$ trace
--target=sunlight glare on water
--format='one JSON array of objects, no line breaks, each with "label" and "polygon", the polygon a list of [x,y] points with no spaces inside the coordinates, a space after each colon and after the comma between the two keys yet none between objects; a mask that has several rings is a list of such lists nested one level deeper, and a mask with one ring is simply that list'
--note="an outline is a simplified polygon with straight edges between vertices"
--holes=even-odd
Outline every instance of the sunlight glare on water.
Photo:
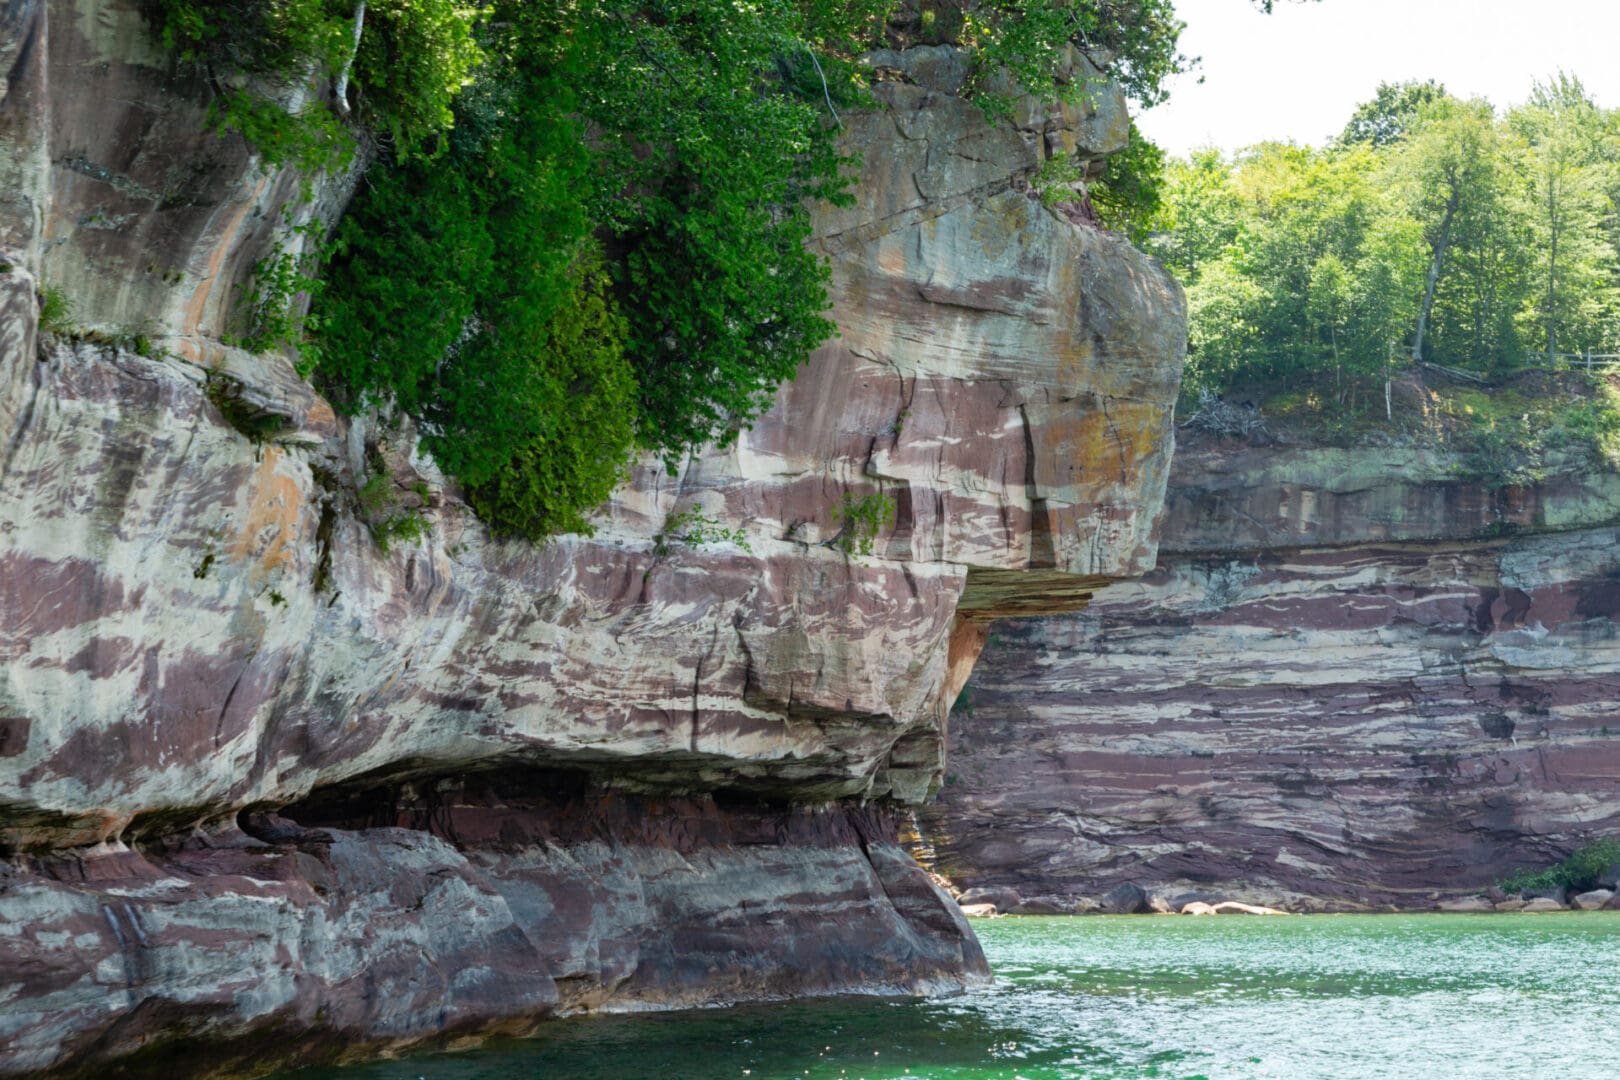
[{"label": "sunlight glare on water", "polygon": [[844,999],[663,1014],[583,1018],[551,1024],[535,1039],[494,1044],[477,1051],[339,1069],[288,1073],[304,1080],[488,1080],[527,1077],[615,1080],[732,1077],[759,1080],[923,1077],[1022,1080],[1145,1078],[1353,1078],[1591,1076],[1611,1074],[1620,1055],[1619,913],[1599,912],[1537,915],[1011,918],[975,924],[998,979],[988,989],[935,1002]]}]

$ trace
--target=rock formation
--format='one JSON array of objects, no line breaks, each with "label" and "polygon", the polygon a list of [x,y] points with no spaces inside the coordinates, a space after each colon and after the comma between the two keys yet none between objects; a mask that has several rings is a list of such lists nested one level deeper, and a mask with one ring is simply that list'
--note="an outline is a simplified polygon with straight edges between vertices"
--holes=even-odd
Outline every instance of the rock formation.
[{"label": "rock formation", "polygon": [[[305,202],[294,177],[264,171],[239,138],[208,133],[201,88],[176,76],[148,39],[135,1],[21,0],[0,10],[0,837],[0,1073],[160,1068],[169,1049],[229,1070],[479,1032],[520,1030],[564,1010],[683,1004],[850,990],[913,993],[982,980],[984,959],[956,907],[896,844],[895,807],[925,799],[940,783],[946,711],[996,616],[1074,609],[1097,588],[1152,566],[1181,357],[1182,300],[1163,272],[1124,242],[1042,206],[1026,181],[1049,153],[1107,154],[1125,135],[1117,92],[1084,109],[1027,109],[998,127],[956,96],[966,65],[947,47],[881,54],[883,110],[845,120],[865,163],[854,208],[823,212],[816,242],[832,261],[837,337],[732,449],[693,460],[674,478],[649,464],[603,509],[597,534],[540,546],[493,542],[402,429],[337,417],[279,355],[250,355],[223,342],[253,264],[289,241],[284,221],[333,218],[355,178],[324,178]],[[424,491],[429,537],[379,550],[351,496],[362,472],[386,471],[401,500]],[[842,492],[890,495],[899,514],[869,559],[827,545]],[[750,549],[654,543],[671,515],[696,505],[747,534]],[[38,287],[69,298],[76,327],[40,331]]]},{"label": "rock formation", "polygon": [[1198,435],[1184,440],[1173,463],[1160,567],[1141,581],[1107,587],[1083,614],[999,625],[953,716],[949,766],[940,801],[921,812],[941,870],[960,886],[1009,885],[1025,896],[1098,896],[1120,883],[1203,889],[1293,906],[1430,908],[1439,895],[1473,891],[1521,866],[1545,867],[1593,837],[1620,829],[1620,528],[1620,477],[1602,471],[1570,472],[1529,488],[1466,483],[1448,454],[1395,447],[1260,446]]}]

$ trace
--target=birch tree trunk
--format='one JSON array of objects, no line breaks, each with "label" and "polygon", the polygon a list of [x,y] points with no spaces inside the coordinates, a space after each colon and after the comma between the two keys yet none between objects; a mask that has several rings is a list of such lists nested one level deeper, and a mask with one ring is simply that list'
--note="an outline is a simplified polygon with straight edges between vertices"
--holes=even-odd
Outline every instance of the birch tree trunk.
[{"label": "birch tree trunk", "polygon": [[1413,363],[1422,362],[1422,351],[1427,322],[1430,317],[1438,280],[1449,245],[1449,235],[1460,200],[1460,193],[1454,189],[1447,201],[1439,237],[1435,244],[1417,324],[1412,354]]},{"label": "birch tree trunk", "polygon": [[362,35],[366,5],[366,0],[358,0],[353,17],[352,46],[348,57],[337,77],[334,87],[335,104],[340,115],[345,118],[349,117],[350,111],[347,101],[347,94],[351,71],[357,55]]}]

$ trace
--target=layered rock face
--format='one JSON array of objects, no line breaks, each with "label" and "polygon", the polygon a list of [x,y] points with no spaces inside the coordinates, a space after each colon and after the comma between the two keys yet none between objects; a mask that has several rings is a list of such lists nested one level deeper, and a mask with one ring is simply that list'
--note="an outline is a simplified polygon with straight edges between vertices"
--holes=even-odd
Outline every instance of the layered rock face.
[{"label": "layered rock face", "polygon": [[[882,55],[884,111],[845,119],[864,164],[855,208],[824,213],[817,241],[832,262],[837,337],[733,448],[694,459],[674,478],[649,465],[601,512],[598,533],[536,546],[493,542],[403,431],[337,417],[280,356],[253,356],[222,343],[254,263],[290,240],[283,222],[335,215],[353,178],[324,178],[302,203],[296,178],[264,173],[240,140],[207,133],[200,97],[150,45],[134,2],[78,6],[64,1],[4,8],[0,314],[0,850],[0,1072],[97,1070],[116,1057],[159,1068],[164,1046],[218,1046],[222,1066],[528,1025],[554,1012],[837,991],[920,992],[982,979],[984,960],[957,910],[896,844],[892,806],[924,799],[940,783],[946,705],[971,667],[989,617],[1075,608],[1098,587],[1152,566],[1180,364],[1182,301],[1165,274],[1121,240],[1074,223],[1030,197],[1026,179],[1050,152],[1103,155],[1125,136],[1117,93],[1082,111],[1029,109],[997,128],[957,96],[965,62],[945,47]],[[401,501],[426,489],[429,537],[382,552],[354,505],[355,478],[385,468]],[[899,509],[871,558],[849,558],[829,544],[841,495],[882,490]],[[746,533],[750,548],[655,543],[673,514],[695,507]],[[67,294],[79,332],[39,331],[39,285]],[[256,442],[234,427],[246,413],[272,433]]]},{"label": "layered rock face", "polygon": [[1595,836],[1620,829],[1620,531],[1613,527],[1620,476],[1571,474],[1537,487],[1488,489],[1460,482],[1446,455],[1395,448],[1258,447],[1195,439],[1177,451],[1159,569],[1139,582],[1109,586],[1083,614],[999,625],[952,719],[951,761],[940,801],[922,812],[942,868],[960,885],[1013,885],[1023,896],[1094,897],[1129,881],[1174,892],[1202,889],[1298,907],[1432,907],[1435,896],[1480,888],[1519,866],[1546,866]]}]

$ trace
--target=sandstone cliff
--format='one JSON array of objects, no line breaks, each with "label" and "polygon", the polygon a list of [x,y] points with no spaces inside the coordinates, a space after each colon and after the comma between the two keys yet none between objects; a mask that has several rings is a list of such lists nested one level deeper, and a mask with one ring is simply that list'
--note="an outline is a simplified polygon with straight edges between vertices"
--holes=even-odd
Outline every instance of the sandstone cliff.
[{"label": "sandstone cliff", "polygon": [[1106,588],[1085,613],[999,626],[954,715],[949,770],[940,802],[922,812],[942,868],[961,885],[1013,885],[1025,896],[1094,897],[1126,881],[1178,893],[1201,889],[1297,906],[1428,908],[1436,896],[1481,888],[1519,866],[1546,866],[1594,836],[1620,829],[1620,592],[1620,477],[1604,472],[1571,472],[1533,487],[1487,487],[1463,481],[1448,454],[1397,447],[1254,446],[1204,437],[1184,440],[1173,465],[1160,567],[1143,581]]},{"label": "sandstone cliff", "polygon": [[[228,1069],[472,1032],[521,1029],[562,1010],[684,1004],[832,991],[921,992],[982,980],[984,959],[957,910],[895,843],[894,806],[921,800],[940,784],[946,711],[996,615],[1075,609],[1098,587],[1153,565],[1181,352],[1182,300],[1162,271],[1120,239],[1074,223],[1030,197],[1026,179],[1051,152],[1096,157],[1120,145],[1126,120],[1117,92],[1082,110],[1032,109],[996,128],[957,96],[965,64],[947,47],[884,55],[883,111],[848,119],[848,137],[865,162],[854,208],[823,213],[816,241],[833,262],[836,338],[733,449],[693,460],[674,478],[649,465],[601,511],[598,533],[537,547],[492,541],[402,431],[338,417],[278,355],[250,355],[221,342],[252,264],[284,241],[284,222],[338,214],[354,177],[327,178],[302,202],[295,177],[265,172],[239,140],[207,134],[200,88],[172,76],[132,3],[21,2],[0,14],[0,842],[0,1071],[98,1071],[110,1058],[157,1070],[171,1048]],[[425,490],[429,537],[380,551],[351,497],[357,474],[383,462],[399,495]],[[899,517],[868,559],[827,546],[841,493],[880,490],[896,500]],[[694,506],[745,532],[750,546],[656,544],[670,517]],[[37,326],[42,283],[71,299],[77,328],[46,334]]]}]

